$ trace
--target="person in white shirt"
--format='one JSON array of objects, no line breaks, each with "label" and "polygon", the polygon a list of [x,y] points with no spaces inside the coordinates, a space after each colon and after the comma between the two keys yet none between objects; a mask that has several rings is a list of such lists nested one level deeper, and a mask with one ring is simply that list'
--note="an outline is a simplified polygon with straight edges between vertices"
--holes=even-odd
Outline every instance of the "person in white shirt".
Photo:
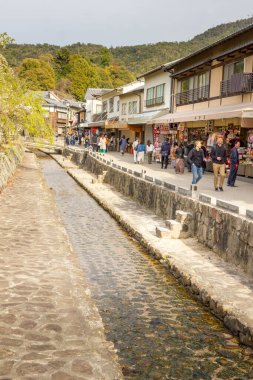
[{"label": "person in white shirt", "polygon": [[137,153],[138,155],[137,149],[139,142],[138,138],[136,138],[132,145],[133,149],[134,161],[134,163],[137,163]]},{"label": "person in white shirt", "polygon": [[154,145],[150,143],[152,142],[149,140],[148,139],[146,147],[146,151],[148,158],[148,164],[152,164],[152,158],[154,149]]}]

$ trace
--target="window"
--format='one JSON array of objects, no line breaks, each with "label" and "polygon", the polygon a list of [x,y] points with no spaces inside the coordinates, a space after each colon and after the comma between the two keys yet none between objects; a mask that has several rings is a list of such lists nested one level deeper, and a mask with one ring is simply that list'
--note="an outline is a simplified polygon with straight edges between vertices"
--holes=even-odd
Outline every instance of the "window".
[{"label": "window", "polygon": [[110,98],[109,101],[109,112],[112,113],[114,112],[114,98]]},{"label": "window", "polygon": [[208,99],[209,95],[209,87],[210,75],[210,71],[206,71],[201,73],[178,81],[177,85],[176,104],[181,105],[192,103],[199,101]]},{"label": "window", "polygon": [[97,104],[96,107],[96,114],[98,114],[102,113],[102,105],[101,104]]},{"label": "window", "polygon": [[190,90],[197,89],[202,88],[200,87],[209,86],[210,72],[208,71],[197,75],[184,79],[178,82],[178,93],[186,92]]},{"label": "window", "polygon": [[102,105],[102,109],[103,113],[106,113],[107,111],[108,102],[107,101],[103,101]]},{"label": "window", "polygon": [[122,115],[126,115],[127,111],[126,113],[127,109],[127,103],[122,103]]},{"label": "window", "polygon": [[155,87],[151,87],[153,88],[148,88],[147,90],[147,94],[146,99],[149,100],[154,99],[155,95],[154,97],[155,93]]},{"label": "window", "polygon": [[162,104],[164,101],[164,94],[165,84],[161,84],[154,87],[148,88],[146,94],[146,106],[152,106]]},{"label": "window", "polygon": [[230,80],[233,75],[236,74],[243,73],[244,71],[244,60],[242,60],[237,62],[229,64],[228,64],[224,66],[224,80]]},{"label": "window", "polygon": [[66,113],[58,112],[58,118],[61,119],[67,119],[67,114]]},{"label": "window", "polygon": [[120,101],[118,99],[117,104],[117,112],[119,112],[120,108]]},{"label": "window", "polygon": [[137,112],[137,101],[130,101],[128,105],[128,113],[131,114],[136,114]]},{"label": "window", "polygon": [[156,96],[155,96],[157,99],[165,97],[164,96],[164,90],[165,84],[161,84],[161,85],[156,86]]}]

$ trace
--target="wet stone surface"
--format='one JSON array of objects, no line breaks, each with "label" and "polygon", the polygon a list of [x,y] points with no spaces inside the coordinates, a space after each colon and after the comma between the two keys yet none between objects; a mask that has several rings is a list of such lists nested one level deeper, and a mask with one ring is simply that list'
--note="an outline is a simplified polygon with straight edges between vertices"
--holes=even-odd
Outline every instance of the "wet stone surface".
[{"label": "wet stone surface", "polygon": [[67,236],[55,207],[53,198],[45,184],[34,155],[26,154],[26,158],[16,172],[15,176],[0,196],[0,380],[40,380],[63,379],[116,380],[121,379],[121,370],[117,362],[117,357],[112,349],[112,343],[105,340],[102,321],[90,296],[88,287],[76,258],[68,242]]},{"label": "wet stone surface", "polygon": [[[125,234],[114,220],[63,171],[54,161],[42,159],[41,163],[49,187],[54,191],[56,201],[72,244],[78,256],[86,278],[92,291],[92,296],[98,307],[106,329],[107,339],[113,341],[117,349],[125,378],[142,380],[179,379],[189,380],[194,379],[213,380],[218,379],[245,380],[253,379],[253,360],[252,351],[239,345],[237,339],[233,338],[223,325],[198,303],[155,261],[145,254],[139,246]],[[85,363],[75,363],[77,367],[86,368]]]}]

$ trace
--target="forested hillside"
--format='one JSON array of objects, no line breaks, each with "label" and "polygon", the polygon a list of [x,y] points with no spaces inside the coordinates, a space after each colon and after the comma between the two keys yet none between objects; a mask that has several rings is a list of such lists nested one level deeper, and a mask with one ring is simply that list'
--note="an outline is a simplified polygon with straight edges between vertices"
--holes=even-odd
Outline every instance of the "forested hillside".
[{"label": "forested hillside", "polygon": [[31,44],[9,44],[2,53],[6,58],[10,65],[14,68],[17,75],[27,81],[31,89],[55,89],[71,95],[78,99],[82,100],[87,87],[103,87],[112,88],[134,80],[135,76],[163,63],[169,62],[189,54],[247,26],[253,23],[253,17],[244,19],[217,26],[210,29],[188,41],[178,42],[161,42],[154,44],[148,44],[142,45],[117,47],[108,49],[102,45],[77,43],[62,48],[56,45],[42,44],[33,45]]}]

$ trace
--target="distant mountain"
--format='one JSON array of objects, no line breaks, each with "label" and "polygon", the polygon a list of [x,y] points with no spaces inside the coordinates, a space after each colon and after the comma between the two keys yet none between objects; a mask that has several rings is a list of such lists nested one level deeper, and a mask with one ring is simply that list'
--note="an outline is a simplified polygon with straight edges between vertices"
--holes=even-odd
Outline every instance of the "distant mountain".
[{"label": "distant mountain", "polygon": [[[153,44],[147,44],[132,46],[126,46],[110,48],[111,55],[114,62],[124,66],[134,74],[140,74],[150,69],[163,63],[171,61],[187,55],[235,32],[253,23],[253,17],[242,19],[237,21],[219,25],[215,27],[211,28],[188,41],[178,42],[161,42]],[[25,58],[36,58],[41,55],[50,53],[54,56],[60,47],[55,45],[43,44],[14,44],[7,47],[2,53],[7,59],[11,66],[15,67],[20,65],[21,61]],[[76,43],[65,47],[70,51],[70,53],[80,54],[92,62],[99,65],[101,58],[101,51],[104,47],[101,45]]]}]

